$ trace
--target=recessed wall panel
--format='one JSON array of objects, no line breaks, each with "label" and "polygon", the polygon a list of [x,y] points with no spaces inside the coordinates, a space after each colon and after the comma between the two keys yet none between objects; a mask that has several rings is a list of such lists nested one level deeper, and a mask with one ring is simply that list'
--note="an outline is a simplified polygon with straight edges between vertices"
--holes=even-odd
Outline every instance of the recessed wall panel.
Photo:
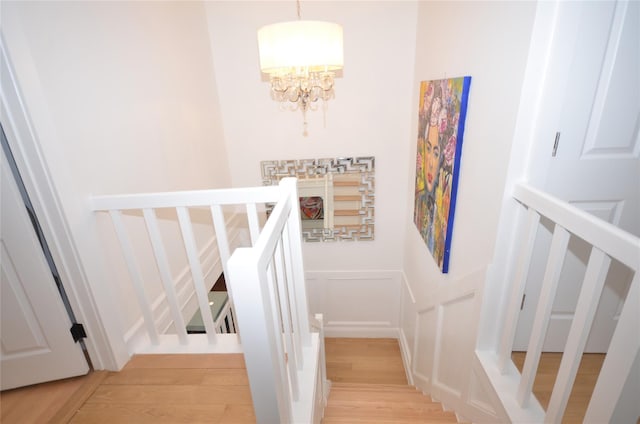
[{"label": "recessed wall panel", "polygon": [[441,323],[442,327],[439,332],[440,339],[437,345],[439,347],[437,369],[437,383],[445,386],[451,391],[459,393],[459,389],[467,385],[469,367],[471,358],[469,354],[472,350],[472,346],[475,340],[475,330],[476,326],[473,317],[474,310],[473,299],[473,294],[469,294],[441,305],[442,318]]}]

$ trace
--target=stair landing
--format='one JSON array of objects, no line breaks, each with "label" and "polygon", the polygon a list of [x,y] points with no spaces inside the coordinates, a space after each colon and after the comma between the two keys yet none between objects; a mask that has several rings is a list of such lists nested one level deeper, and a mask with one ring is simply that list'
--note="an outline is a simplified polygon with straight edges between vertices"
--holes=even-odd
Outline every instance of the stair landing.
[{"label": "stair landing", "polygon": [[457,423],[454,412],[444,411],[440,403],[435,402],[412,387],[408,385],[397,340],[393,339],[370,339],[326,338],[325,343],[327,362],[327,378],[333,382],[322,424],[343,423],[445,423]]}]

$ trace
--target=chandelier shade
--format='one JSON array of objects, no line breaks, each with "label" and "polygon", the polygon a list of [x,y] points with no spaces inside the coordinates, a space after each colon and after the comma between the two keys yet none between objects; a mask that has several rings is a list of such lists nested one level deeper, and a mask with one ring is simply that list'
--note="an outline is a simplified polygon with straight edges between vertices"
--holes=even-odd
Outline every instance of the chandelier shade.
[{"label": "chandelier shade", "polygon": [[[269,75],[271,97],[284,109],[302,111],[304,121],[303,135],[308,135],[306,114],[308,110],[316,110],[318,101],[326,108],[326,102],[334,97],[334,72],[343,68],[343,29],[339,24],[320,21],[298,20],[267,25],[258,30],[258,41],[260,68],[263,74]],[[300,14],[298,2],[298,18]]]},{"label": "chandelier shade", "polygon": [[272,76],[288,74],[304,74],[340,70],[343,66],[343,33],[342,28],[339,24],[328,22],[299,20],[268,25],[258,29],[258,41],[260,64],[261,71]]}]

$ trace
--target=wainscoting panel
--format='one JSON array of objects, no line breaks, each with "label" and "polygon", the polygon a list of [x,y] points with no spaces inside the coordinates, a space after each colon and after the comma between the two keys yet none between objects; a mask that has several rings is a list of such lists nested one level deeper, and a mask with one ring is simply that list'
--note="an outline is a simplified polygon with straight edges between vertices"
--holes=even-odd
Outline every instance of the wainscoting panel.
[{"label": "wainscoting panel", "polygon": [[415,330],[415,335],[416,343],[413,356],[415,360],[412,368],[415,379],[423,384],[419,386],[425,391],[425,387],[430,389],[433,375],[432,371],[436,353],[437,327],[437,310],[435,306],[431,306],[417,312],[417,324]]},{"label": "wainscoting panel", "polygon": [[424,299],[416,298],[412,289],[425,282],[410,282],[403,272],[400,287],[401,293],[399,338],[406,369],[410,371],[409,381],[424,393],[441,402],[446,409],[455,411],[460,422],[503,422],[506,416],[501,409],[482,369],[476,358],[475,349],[480,302],[477,294],[481,292],[485,277],[485,270],[480,270],[455,281],[449,281],[438,284],[430,284],[428,289],[421,292],[429,294]]},{"label": "wainscoting panel", "polygon": [[307,289],[311,313],[320,313],[324,314],[326,337],[398,337],[398,332],[400,313],[400,273],[396,271],[307,271],[306,275]]},{"label": "wainscoting panel", "polygon": [[472,352],[475,339],[470,337],[469,329],[473,328],[473,302],[474,298],[473,294],[467,294],[439,306],[439,315],[441,315],[438,331],[436,362],[434,368],[434,381],[456,396],[462,396],[462,388],[466,386],[470,368],[470,352]]}]

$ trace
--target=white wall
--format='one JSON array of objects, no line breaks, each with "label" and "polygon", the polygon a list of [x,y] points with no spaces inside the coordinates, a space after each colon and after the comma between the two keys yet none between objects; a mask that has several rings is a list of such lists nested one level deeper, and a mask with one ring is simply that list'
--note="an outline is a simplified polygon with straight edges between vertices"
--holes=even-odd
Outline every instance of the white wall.
[{"label": "white wall", "polygon": [[502,411],[497,411],[473,358],[482,290],[495,245],[500,210],[535,9],[533,2],[421,2],[419,6],[415,72],[413,84],[414,104],[410,148],[406,152],[406,163],[415,164],[419,81],[468,75],[472,76],[462,156],[449,274],[441,274],[413,223],[414,170],[405,183],[407,208],[403,220],[406,230],[403,267],[401,340],[408,355],[406,361],[410,366],[415,384],[440,399],[459,414],[475,421],[495,421],[502,417]]},{"label": "white wall", "polygon": [[[104,194],[226,187],[230,185],[230,180],[205,16],[203,3],[193,2],[19,2],[5,1],[2,5],[2,32],[47,165],[80,261],[105,325],[114,334],[127,325],[111,308],[113,299],[117,304],[127,294],[116,288],[120,283],[113,277],[119,275],[103,262],[93,213],[89,209],[87,201],[91,194]],[[126,356],[121,350],[106,367],[118,366]]]},{"label": "white wall", "polygon": [[[257,31],[262,25],[296,19],[296,3],[271,1],[249,2],[207,2],[211,41],[233,186],[261,185],[260,161],[330,157],[376,156],[375,241],[303,244],[312,310],[325,313],[328,334],[396,334],[398,322],[396,305],[399,300],[399,270],[402,264],[403,222],[407,213],[406,184],[413,162],[407,162],[412,114],[412,80],[415,51],[416,2],[351,1],[331,2],[302,2],[302,19],[334,21],[343,25],[345,65],[342,78],[336,80],[336,98],[329,101],[324,127],[322,110],[308,113],[309,137],[302,137],[303,120],[300,112],[281,111],[270,97],[268,83],[262,80],[258,63]],[[378,319],[371,317],[370,310],[384,311]],[[351,301],[368,304],[362,308],[353,308]]]}]

